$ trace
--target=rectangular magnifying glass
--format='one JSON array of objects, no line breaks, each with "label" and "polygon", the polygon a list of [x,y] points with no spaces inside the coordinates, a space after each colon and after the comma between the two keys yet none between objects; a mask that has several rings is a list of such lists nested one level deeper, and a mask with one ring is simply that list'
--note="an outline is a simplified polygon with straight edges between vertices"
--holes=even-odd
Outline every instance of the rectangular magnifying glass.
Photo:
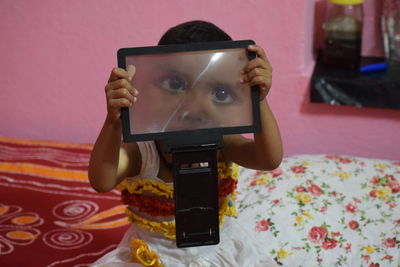
[{"label": "rectangular magnifying glass", "polygon": [[125,142],[163,140],[167,144],[166,151],[172,153],[173,163],[176,235],[177,247],[184,247],[217,244],[219,240],[219,223],[217,157],[216,150],[222,148],[222,137],[226,134],[237,134],[258,132],[260,128],[259,93],[258,87],[241,83],[241,72],[250,59],[255,58],[255,54],[248,51],[247,47],[255,42],[248,40],[242,41],[215,42],[132,48],[123,48],[118,51],[118,66],[125,69],[131,64],[137,68],[131,83],[139,91],[138,100],[132,107],[122,109],[123,138]]},{"label": "rectangular magnifying glass", "polygon": [[137,69],[131,84],[139,91],[138,101],[130,108],[122,109],[123,137],[125,142],[174,139],[194,139],[202,135],[251,133],[259,131],[259,97],[258,88],[240,83],[241,72],[248,61],[255,57],[255,53],[249,53],[247,47],[255,42],[248,40],[243,41],[215,42],[132,48],[123,48],[118,51],[118,67],[125,69],[130,65],[134,65]]}]

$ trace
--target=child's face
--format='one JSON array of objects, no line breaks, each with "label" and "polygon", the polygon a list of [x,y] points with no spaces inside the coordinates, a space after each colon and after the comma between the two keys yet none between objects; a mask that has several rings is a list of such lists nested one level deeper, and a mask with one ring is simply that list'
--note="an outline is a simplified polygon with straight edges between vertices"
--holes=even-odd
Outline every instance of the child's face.
[{"label": "child's face", "polygon": [[127,57],[127,65],[131,64],[136,66],[137,71],[133,80],[133,85],[139,92],[138,100],[131,109],[131,128],[133,134],[162,132],[208,128],[243,126],[252,124],[252,110],[249,86],[240,83],[241,71],[247,62],[247,55],[245,49],[231,49],[221,52],[215,51],[178,53],[174,54],[137,56],[130,61]]}]

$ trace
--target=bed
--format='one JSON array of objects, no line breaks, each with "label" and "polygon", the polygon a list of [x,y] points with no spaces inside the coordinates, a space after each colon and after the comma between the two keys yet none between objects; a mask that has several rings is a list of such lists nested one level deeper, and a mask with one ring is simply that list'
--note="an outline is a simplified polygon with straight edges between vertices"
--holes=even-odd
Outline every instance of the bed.
[{"label": "bed", "polygon": [[[262,250],[282,266],[399,266],[400,242],[400,161],[379,160],[339,155],[299,155],[285,158],[280,167],[272,171],[264,172],[240,168],[236,200],[237,216],[246,217],[246,226],[266,245]],[[129,225],[125,215],[119,192],[115,190],[105,194],[96,193],[89,185],[86,172],[92,145],[25,140],[0,137],[0,266],[87,266],[102,255],[115,248]]]}]

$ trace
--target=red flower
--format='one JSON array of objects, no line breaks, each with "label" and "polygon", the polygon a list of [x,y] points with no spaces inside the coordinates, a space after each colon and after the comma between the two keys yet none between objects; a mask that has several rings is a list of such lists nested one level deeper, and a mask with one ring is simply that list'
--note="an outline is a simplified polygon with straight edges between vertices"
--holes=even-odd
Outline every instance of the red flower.
[{"label": "red flower", "polygon": [[335,160],[335,159],[339,159],[340,157],[336,155],[326,155],[325,158]]},{"label": "red flower", "polygon": [[304,173],[305,169],[305,167],[301,166],[295,166],[291,168],[291,171],[298,174],[299,173]]},{"label": "red flower", "polygon": [[323,227],[319,227],[315,226],[313,227],[312,227],[308,234],[308,239],[313,243],[320,244],[324,241],[328,234],[328,231]]},{"label": "red flower", "polygon": [[256,179],[254,180],[250,183],[250,186],[256,186],[257,184],[257,180]]},{"label": "red flower", "polygon": [[261,175],[264,171],[258,170],[252,175],[255,177],[257,177]]},{"label": "red flower", "polygon": [[276,190],[276,186],[272,185],[273,186],[268,185],[264,186],[267,188],[268,192],[272,192],[275,188]]},{"label": "red flower", "polygon": [[271,224],[270,223],[268,220],[263,220],[259,221],[256,225],[255,230],[257,232],[263,231],[267,231],[269,228]]},{"label": "red flower", "polygon": [[377,196],[375,190],[371,190],[369,194],[371,197],[376,198]]},{"label": "red flower", "polygon": [[372,263],[368,266],[371,267],[379,267],[380,266],[379,263]]},{"label": "red flower", "polygon": [[393,209],[398,206],[396,204],[389,201],[387,201],[386,204],[388,204],[390,208],[391,209]]},{"label": "red flower", "polygon": [[369,262],[370,260],[370,256],[369,255],[365,255],[363,258],[365,262]]},{"label": "red flower", "polygon": [[390,255],[386,255],[383,259],[390,260],[394,257]]},{"label": "red flower", "polygon": [[345,206],[347,212],[354,213],[356,212],[357,206],[354,205],[350,203]]},{"label": "red flower", "polygon": [[311,185],[311,186],[307,188],[308,192],[311,192],[309,193],[313,196],[320,196],[322,193],[322,191],[320,187],[314,184]]},{"label": "red flower", "polygon": [[296,191],[299,192],[304,192],[305,190],[305,188],[301,186],[297,187],[296,186]]},{"label": "red flower", "polygon": [[345,246],[346,253],[350,252],[351,250],[351,243],[347,243],[346,248]]},{"label": "red flower", "polygon": [[398,224],[400,224],[400,219],[395,222]]},{"label": "red flower", "polygon": [[280,200],[278,199],[274,200],[273,201],[274,205],[281,203],[280,202]]},{"label": "red flower", "polygon": [[332,232],[332,235],[335,236],[340,236],[340,232]]},{"label": "red flower", "polygon": [[320,210],[320,212],[326,212],[328,208],[327,206],[323,206]]},{"label": "red flower", "polygon": [[329,239],[325,241],[324,241],[322,245],[322,247],[326,250],[332,249],[335,248],[337,244],[337,240],[333,239]]},{"label": "red flower", "polygon": [[385,185],[389,187],[390,187],[392,191],[392,193],[396,193],[400,192],[400,184],[396,182],[390,182]]},{"label": "red flower", "polygon": [[396,181],[395,177],[392,175],[385,175],[385,178],[387,178],[391,180],[392,181]]},{"label": "red flower", "polygon": [[353,162],[350,160],[352,159],[346,158],[341,158],[340,161],[340,163],[344,163],[344,164]]},{"label": "red flower", "polygon": [[382,244],[384,246],[388,248],[392,248],[396,246],[396,241],[392,238],[388,238],[384,240]]},{"label": "red flower", "polygon": [[375,186],[377,186],[379,182],[380,179],[376,176],[372,177],[373,178],[369,181]]},{"label": "red flower", "polygon": [[358,228],[359,227],[359,223],[356,221],[353,220],[349,222],[348,225],[352,230],[354,230]]},{"label": "red flower", "polygon": [[283,172],[280,168],[276,168],[278,169],[275,169],[269,172],[273,175],[273,178],[277,177],[283,174]]}]

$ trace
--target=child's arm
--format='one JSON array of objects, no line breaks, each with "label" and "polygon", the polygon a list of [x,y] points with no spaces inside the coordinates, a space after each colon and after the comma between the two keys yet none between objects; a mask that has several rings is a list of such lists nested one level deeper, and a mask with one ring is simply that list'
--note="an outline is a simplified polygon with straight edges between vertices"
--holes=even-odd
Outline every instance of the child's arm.
[{"label": "child's arm", "polygon": [[135,102],[138,94],[137,90],[133,88],[130,82],[134,74],[135,70],[133,67],[129,67],[127,72],[122,69],[116,68],[112,70],[107,86],[105,88],[107,103],[107,116],[101,131],[97,139],[92,152],[90,160],[88,173],[90,182],[92,186],[96,191],[103,192],[107,192],[113,189],[123,178],[135,175],[140,169],[140,154],[136,143],[131,143],[127,144],[121,142],[121,130],[120,109],[123,107],[129,107]]},{"label": "child's arm", "polygon": [[278,126],[274,116],[265,98],[269,91],[272,81],[272,68],[262,48],[253,44],[248,50],[256,53],[258,57],[247,64],[243,73],[243,83],[247,83],[251,86],[257,84],[260,88],[260,106],[261,132],[254,134],[254,139],[248,139],[240,135],[226,135],[224,138],[224,146],[223,153],[226,159],[234,162],[244,167],[248,168],[264,170],[269,170],[277,168],[282,160],[283,152],[282,144]]}]

